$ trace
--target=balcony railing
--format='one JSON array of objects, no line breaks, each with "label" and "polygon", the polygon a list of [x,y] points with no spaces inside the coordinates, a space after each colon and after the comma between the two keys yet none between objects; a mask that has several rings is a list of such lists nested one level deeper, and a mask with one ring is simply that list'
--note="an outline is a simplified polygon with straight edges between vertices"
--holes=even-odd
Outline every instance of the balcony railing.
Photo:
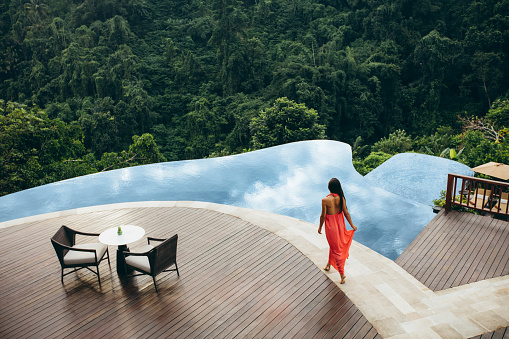
[{"label": "balcony railing", "polygon": [[454,174],[449,174],[448,178],[446,200],[445,208],[446,212],[450,211],[453,205],[464,207],[486,212],[504,215],[509,215],[509,183],[490,180]]}]

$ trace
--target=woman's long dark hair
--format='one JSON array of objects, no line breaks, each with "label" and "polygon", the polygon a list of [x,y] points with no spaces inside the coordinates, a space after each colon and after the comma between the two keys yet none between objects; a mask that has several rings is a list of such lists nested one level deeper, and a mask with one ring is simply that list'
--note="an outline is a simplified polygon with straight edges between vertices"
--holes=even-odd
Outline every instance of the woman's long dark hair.
[{"label": "woman's long dark hair", "polygon": [[331,178],[328,184],[328,188],[331,193],[333,193],[338,194],[341,199],[339,204],[340,212],[342,211],[343,204],[343,200],[344,194],[341,185],[340,181],[336,178]]}]

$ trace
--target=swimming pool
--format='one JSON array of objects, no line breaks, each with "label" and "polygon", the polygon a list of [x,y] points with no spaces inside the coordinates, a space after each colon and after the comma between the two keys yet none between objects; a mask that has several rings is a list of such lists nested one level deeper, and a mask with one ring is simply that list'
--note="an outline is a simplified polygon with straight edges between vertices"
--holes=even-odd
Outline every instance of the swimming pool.
[{"label": "swimming pool", "polygon": [[[104,204],[140,201],[203,201],[262,210],[289,216],[317,224],[321,210],[321,199],[328,194],[327,184],[330,177],[337,177],[342,183],[349,211],[355,224],[359,227],[354,239],[387,257],[394,260],[434,216],[431,205],[422,200],[425,195],[438,197],[441,189],[446,189],[447,173],[452,172],[465,175],[473,174],[467,166],[449,160],[416,154],[404,169],[396,156],[381,166],[379,172],[363,177],[353,169],[351,147],[347,144],[335,141],[316,140],[292,143],[242,154],[217,158],[161,163],[127,168],[84,176],[42,186],[0,197],[0,222],[39,214]],[[406,196],[397,193],[402,190],[414,192]],[[391,191],[399,181],[407,183]]]}]

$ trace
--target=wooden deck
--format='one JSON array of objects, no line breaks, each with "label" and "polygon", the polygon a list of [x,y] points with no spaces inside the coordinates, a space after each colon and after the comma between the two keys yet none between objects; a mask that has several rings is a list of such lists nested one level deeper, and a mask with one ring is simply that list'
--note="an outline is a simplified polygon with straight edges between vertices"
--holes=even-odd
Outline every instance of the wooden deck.
[{"label": "wooden deck", "polygon": [[471,338],[469,339],[505,339],[509,338],[509,328],[501,328],[496,331],[488,333],[486,333],[482,335]]},{"label": "wooden deck", "polygon": [[441,210],[396,260],[399,265],[430,289],[436,291],[509,274],[509,222],[492,218],[488,216],[475,215],[470,213],[452,211],[446,214]]},{"label": "wooden deck", "polygon": [[[94,212],[51,219],[0,229],[0,250],[3,260],[0,289],[0,338],[130,338],[187,337],[198,338],[253,337],[284,338],[295,337],[380,338],[376,331],[344,293],[333,283],[306,257],[290,244],[264,229],[232,216],[208,210],[178,207],[164,208],[151,208],[147,207]],[[85,270],[64,277],[64,284],[60,284],[60,266],[49,239],[62,224],[84,231],[99,233],[109,227],[124,224],[136,224],[145,228],[146,236],[165,237],[179,233],[178,256],[180,278],[173,272],[161,274],[157,277],[159,293],[155,292],[151,277],[137,277],[124,281],[118,277],[115,265],[115,248],[110,246],[111,269],[105,261],[100,265],[102,288],[98,283],[95,275]],[[131,250],[146,243],[145,239],[130,245]]]}]

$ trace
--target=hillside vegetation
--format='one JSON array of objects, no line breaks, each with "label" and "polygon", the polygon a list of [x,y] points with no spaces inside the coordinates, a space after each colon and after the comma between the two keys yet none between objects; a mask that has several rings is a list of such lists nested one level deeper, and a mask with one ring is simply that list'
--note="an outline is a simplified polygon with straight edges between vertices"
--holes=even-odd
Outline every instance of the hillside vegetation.
[{"label": "hillside vegetation", "polygon": [[353,146],[357,169],[364,173],[394,152],[413,150],[438,155],[453,148],[459,159],[470,165],[490,159],[507,162],[507,142],[509,78],[509,1],[475,0],[246,0],[177,1],[159,0],[13,0],[0,2],[0,96],[2,145],[0,151],[1,195],[45,183],[92,172],[157,161],[189,159],[232,154],[298,140],[324,138],[348,142]]}]

